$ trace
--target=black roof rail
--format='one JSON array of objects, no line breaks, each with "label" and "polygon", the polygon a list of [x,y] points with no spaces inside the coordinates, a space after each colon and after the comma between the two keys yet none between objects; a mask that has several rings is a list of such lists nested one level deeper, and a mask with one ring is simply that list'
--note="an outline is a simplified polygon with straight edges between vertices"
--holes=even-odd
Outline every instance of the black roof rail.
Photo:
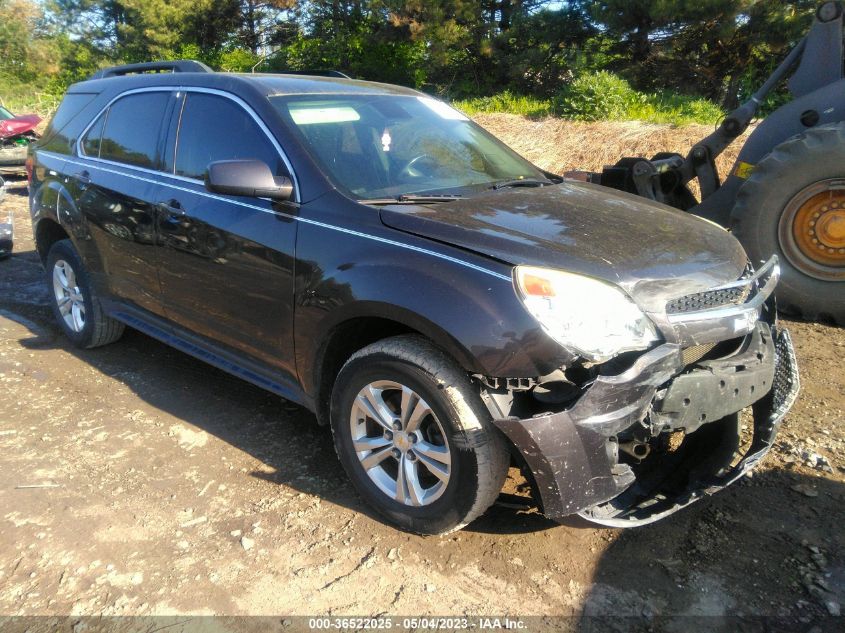
[{"label": "black roof rail", "polygon": [[279,71],[280,74],[312,76],[329,77],[351,79],[348,75],[340,71],[334,70],[300,70],[296,71],[292,70]]},{"label": "black roof rail", "polygon": [[116,66],[103,69],[97,72],[89,78],[91,80],[140,73],[158,73],[167,72],[171,73],[180,72],[193,72],[208,73],[214,71],[202,62],[191,60],[178,60],[176,61],[165,61],[138,63]]}]

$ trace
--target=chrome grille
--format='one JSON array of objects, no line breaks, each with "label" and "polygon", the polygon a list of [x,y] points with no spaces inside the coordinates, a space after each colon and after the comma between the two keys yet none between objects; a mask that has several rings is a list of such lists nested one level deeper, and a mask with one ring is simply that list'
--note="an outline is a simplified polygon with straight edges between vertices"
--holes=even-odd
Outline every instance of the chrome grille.
[{"label": "chrome grille", "polygon": [[747,286],[739,287],[701,292],[675,299],[667,303],[667,314],[679,314],[704,310],[730,305],[738,305],[744,303],[752,290]]},{"label": "chrome grille", "polygon": [[666,311],[667,315],[683,314],[727,306],[740,305],[748,300],[754,288],[752,283],[740,283],[752,278],[754,274],[753,268],[749,264],[743,274],[737,282],[726,286],[688,295],[670,300],[666,305]]}]

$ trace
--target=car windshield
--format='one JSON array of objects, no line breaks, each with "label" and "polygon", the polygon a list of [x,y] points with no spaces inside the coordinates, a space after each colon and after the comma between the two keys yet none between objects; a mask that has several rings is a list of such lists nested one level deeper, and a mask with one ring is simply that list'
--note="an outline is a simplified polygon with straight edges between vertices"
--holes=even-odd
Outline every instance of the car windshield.
[{"label": "car windshield", "polygon": [[8,110],[2,106],[0,106],[0,120],[6,120],[14,118],[14,115]]},{"label": "car windshield", "polygon": [[488,188],[500,182],[527,180],[546,180],[544,174],[459,112],[441,101],[421,96],[373,95],[298,95],[271,97],[271,102],[293,129],[297,130],[310,154],[332,180],[353,197],[362,200],[423,194],[464,194]]}]

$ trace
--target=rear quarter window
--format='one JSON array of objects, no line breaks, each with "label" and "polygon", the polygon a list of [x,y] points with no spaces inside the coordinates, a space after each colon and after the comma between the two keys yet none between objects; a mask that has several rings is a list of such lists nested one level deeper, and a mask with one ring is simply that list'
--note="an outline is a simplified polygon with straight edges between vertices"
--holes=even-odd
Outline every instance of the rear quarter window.
[{"label": "rear quarter window", "polygon": [[[43,136],[40,147],[45,150],[63,154],[72,154],[72,147],[75,140],[72,135],[66,133],[72,121],[97,97],[97,93],[70,93],[65,96],[56,112],[53,116]],[[79,133],[78,128],[75,134]]]}]

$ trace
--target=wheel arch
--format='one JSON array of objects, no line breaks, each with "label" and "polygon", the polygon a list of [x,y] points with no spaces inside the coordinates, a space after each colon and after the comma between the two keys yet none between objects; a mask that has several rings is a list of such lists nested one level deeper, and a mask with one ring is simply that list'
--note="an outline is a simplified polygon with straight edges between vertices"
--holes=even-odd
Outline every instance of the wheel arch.
[{"label": "wheel arch", "polygon": [[422,336],[453,358],[464,369],[475,366],[471,354],[454,338],[435,324],[427,321],[419,315],[400,307],[373,302],[360,303],[329,327],[302,377],[307,381],[306,391],[313,394],[318,422],[323,425],[328,423],[331,394],[337,374],[349,358],[357,352],[375,342],[403,334],[414,334]]},{"label": "wheel arch", "polygon": [[81,234],[82,222],[72,195],[67,190],[61,182],[55,179],[49,179],[35,185],[31,197],[30,204],[33,223],[33,235],[37,252],[42,262],[45,263],[50,249],[54,243],[62,239],[70,239],[77,247]]},{"label": "wheel arch", "polygon": [[34,239],[37,252],[41,260],[42,264],[46,263],[48,254],[53,244],[64,239],[70,239],[70,235],[57,221],[52,218],[47,217],[42,219],[37,222],[34,233]]}]

